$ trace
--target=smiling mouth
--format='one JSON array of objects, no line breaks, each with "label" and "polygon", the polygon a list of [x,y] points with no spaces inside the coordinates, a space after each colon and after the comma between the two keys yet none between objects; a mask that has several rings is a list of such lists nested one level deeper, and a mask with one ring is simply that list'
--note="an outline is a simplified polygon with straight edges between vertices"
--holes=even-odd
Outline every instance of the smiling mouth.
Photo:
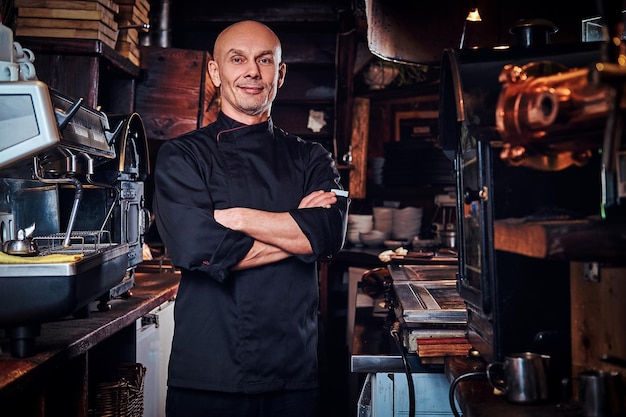
[{"label": "smiling mouth", "polygon": [[262,87],[254,86],[240,86],[239,88],[248,93],[257,94],[263,91],[263,89]]}]

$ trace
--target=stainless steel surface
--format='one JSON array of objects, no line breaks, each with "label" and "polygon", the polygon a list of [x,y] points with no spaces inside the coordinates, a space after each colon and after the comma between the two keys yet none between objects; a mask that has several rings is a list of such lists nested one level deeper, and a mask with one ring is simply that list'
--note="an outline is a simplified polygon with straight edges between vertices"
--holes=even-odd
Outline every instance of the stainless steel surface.
[{"label": "stainless steel surface", "polygon": [[32,235],[35,229],[35,222],[32,225],[25,229],[20,229],[18,230],[16,239],[4,242],[2,248],[4,252],[11,255],[28,256],[34,256],[38,254],[38,246],[32,238]]},{"label": "stainless steel surface", "polygon": [[441,243],[442,247],[454,249],[457,247],[457,235],[456,230],[440,230],[437,232],[438,238]]},{"label": "stainless steel surface", "polygon": [[[55,264],[0,264],[0,326],[5,327],[7,334],[12,340],[12,354],[21,357],[34,355],[34,338],[38,336],[41,323],[55,321],[77,312],[124,280],[127,269],[127,259],[128,245],[122,244],[86,255],[80,261]],[[88,311],[81,312],[84,316]]]},{"label": "stainless steel surface", "polygon": [[15,223],[14,219],[13,214],[5,212],[0,212],[0,243],[4,244],[6,242],[14,238],[15,234]]},{"label": "stainless steel surface", "polygon": [[107,116],[103,113],[82,105],[77,101],[65,96],[59,92],[51,90],[51,99],[53,104],[57,119],[64,117],[72,110],[74,106],[79,105],[75,113],[71,116],[66,125],[61,131],[62,136],[61,143],[66,148],[87,154],[95,158],[99,157],[107,159],[113,159],[116,155],[115,149],[107,134],[110,128]]},{"label": "stainless steel surface", "polygon": [[20,161],[27,160],[39,153],[51,149],[60,142],[60,138],[47,84],[37,81],[27,81],[25,82],[14,82],[0,83],[0,136],[2,140],[0,147],[0,170]]},{"label": "stainless steel surface", "polygon": [[[108,309],[108,301],[116,297],[128,295],[134,281],[134,268],[142,259],[143,236],[147,228],[149,213],[145,210],[143,182],[149,173],[148,147],[143,123],[138,114],[109,116],[85,106],[82,99],[74,100],[40,83],[16,83],[19,94],[7,94],[7,89],[0,85],[0,130],[7,129],[0,147],[0,214],[14,216],[15,226],[21,227],[36,222],[37,230],[32,239],[32,246],[37,245],[40,256],[6,257],[0,265],[0,323],[11,339],[11,354],[20,358],[35,354],[34,338],[38,336],[41,323],[58,320],[69,315],[88,315],[88,303],[98,299],[98,310]],[[12,236],[12,230],[3,230],[3,247],[10,249],[11,242],[4,245],[6,238]],[[70,255],[80,254],[79,260]],[[12,111],[12,105],[20,111]]]},{"label": "stainless steel surface", "polygon": [[[391,325],[399,319],[398,314],[402,317],[401,309],[392,310],[380,308],[363,307],[356,308],[355,315],[351,356],[351,372],[404,372],[403,358],[390,332]],[[391,264],[387,265],[394,282],[391,298],[395,295],[396,287],[409,289],[411,285],[432,284],[449,289],[454,288],[454,278],[459,265],[452,264],[436,264],[436,257],[428,261],[424,260],[419,264],[404,265],[400,264]],[[426,372],[441,371],[442,365],[435,363],[425,363],[414,353],[409,353],[406,357],[413,372]],[[460,316],[464,317],[465,311],[454,311],[451,315],[455,323]],[[374,302],[375,307],[384,302],[384,296]],[[449,278],[441,285],[441,277]],[[452,325],[448,323],[445,327],[460,326],[456,324]],[[425,305],[433,306],[430,299]],[[449,312],[444,312],[443,316],[449,316]],[[413,300],[419,302],[412,293]],[[429,315],[422,310],[418,315],[423,313]],[[435,323],[440,319],[435,317]],[[409,309],[411,313],[415,312]]]},{"label": "stainless steel surface", "polygon": [[[352,355],[351,360],[351,372],[360,373],[393,372],[404,372],[404,368],[402,356],[399,354],[394,355]],[[412,368],[418,369],[420,365],[416,357],[412,358],[414,362]]]},{"label": "stainless steel surface", "polygon": [[550,356],[529,352],[522,352],[508,355],[503,362],[495,362],[488,364],[486,372],[489,380],[493,387],[503,392],[507,400],[514,403],[525,404],[530,404],[542,402],[547,400],[549,392],[548,385],[548,380]]},{"label": "stainless steel surface", "polygon": [[[388,320],[393,320],[392,313],[387,314],[373,312],[372,308],[361,307],[356,309],[353,343],[350,366],[351,372],[359,373],[394,372],[404,372],[404,365],[402,356],[393,341],[388,330]],[[435,370],[441,370],[442,366],[437,364],[424,364],[417,355],[413,353],[406,356],[412,372],[431,372]]]},{"label": "stainless steel surface", "polygon": [[[48,253],[67,254],[65,255],[85,253],[84,258],[77,262],[47,263],[0,264],[0,278],[16,278],[46,276],[51,277],[78,276],[85,273],[97,266],[119,257],[127,255],[128,251],[128,244],[111,244],[99,249],[95,249],[97,245],[89,244],[84,245],[76,244],[61,250],[54,250]],[[121,281],[123,274],[118,279]]]},{"label": "stainless steel surface", "polygon": [[428,324],[467,324],[467,311],[463,302],[456,289],[456,281],[448,280],[441,281],[405,282],[394,282],[393,288],[399,304],[397,315],[410,327]]},{"label": "stainless steel surface", "polygon": [[399,281],[414,280],[418,281],[429,280],[444,280],[446,279],[455,280],[458,269],[458,265],[434,265],[424,264],[418,265],[396,264],[388,265],[388,269],[394,281]]},{"label": "stainless steel surface", "polygon": [[622,375],[618,372],[614,371],[590,370],[578,373],[579,400],[585,417],[619,417],[624,415],[624,397],[626,393],[622,379]]}]

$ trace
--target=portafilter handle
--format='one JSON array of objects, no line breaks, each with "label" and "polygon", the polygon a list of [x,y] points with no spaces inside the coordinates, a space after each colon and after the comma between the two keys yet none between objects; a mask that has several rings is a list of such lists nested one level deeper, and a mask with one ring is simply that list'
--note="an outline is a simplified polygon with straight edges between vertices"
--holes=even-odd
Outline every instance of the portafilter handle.
[{"label": "portafilter handle", "polygon": [[62,132],[68,124],[72,117],[77,113],[81,106],[84,99],[80,98],[73,104],[71,108],[64,112],[59,109],[55,109],[55,115],[59,132]]}]

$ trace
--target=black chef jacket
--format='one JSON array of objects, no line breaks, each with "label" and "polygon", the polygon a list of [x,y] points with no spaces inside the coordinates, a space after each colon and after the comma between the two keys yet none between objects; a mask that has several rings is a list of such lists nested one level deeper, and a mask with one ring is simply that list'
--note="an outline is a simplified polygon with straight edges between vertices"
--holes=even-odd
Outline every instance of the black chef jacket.
[{"label": "black chef jacket", "polygon": [[[341,189],[339,174],[330,154],[318,143],[304,141],[275,127],[271,121],[249,126],[241,124],[221,114],[213,124],[164,143],[158,153],[155,172],[155,192],[153,206],[160,235],[175,266],[181,269],[182,275],[175,305],[175,329],[169,368],[168,386],[218,391],[255,393],[286,389],[307,389],[317,387],[317,333],[318,293],[317,260],[331,257],[340,250],[344,242],[349,201],[343,197],[330,209],[318,208],[296,209],[302,198],[315,190]],[[214,220],[213,209],[245,207],[275,212],[289,212],[310,241],[314,252],[310,255],[299,255],[268,265],[240,271],[230,271],[248,252],[254,242],[249,236],[222,226]]]}]

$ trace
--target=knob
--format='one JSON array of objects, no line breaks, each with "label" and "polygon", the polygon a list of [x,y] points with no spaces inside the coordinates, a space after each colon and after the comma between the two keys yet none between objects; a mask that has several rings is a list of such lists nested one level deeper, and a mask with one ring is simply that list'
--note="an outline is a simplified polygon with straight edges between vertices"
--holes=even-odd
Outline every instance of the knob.
[{"label": "knob", "polygon": [[475,201],[482,200],[487,202],[488,196],[487,187],[483,186],[481,190],[473,190],[468,187],[465,188],[464,193],[464,202],[468,205]]}]

